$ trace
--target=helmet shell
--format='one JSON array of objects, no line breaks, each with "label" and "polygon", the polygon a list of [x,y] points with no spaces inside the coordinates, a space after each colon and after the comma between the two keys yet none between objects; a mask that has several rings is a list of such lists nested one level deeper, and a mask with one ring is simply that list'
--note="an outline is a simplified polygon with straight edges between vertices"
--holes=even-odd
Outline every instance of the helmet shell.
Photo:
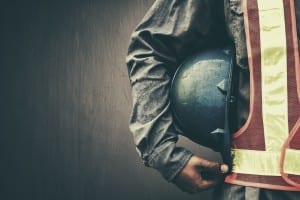
[{"label": "helmet shell", "polygon": [[233,66],[233,51],[229,48],[223,49],[214,49],[200,52],[184,61],[175,74],[172,82],[170,95],[172,112],[178,125],[187,137],[200,144],[217,150],[220,145],[217,135],[226,129],[227,113],[228,104],[230,101],[231,81]]}]

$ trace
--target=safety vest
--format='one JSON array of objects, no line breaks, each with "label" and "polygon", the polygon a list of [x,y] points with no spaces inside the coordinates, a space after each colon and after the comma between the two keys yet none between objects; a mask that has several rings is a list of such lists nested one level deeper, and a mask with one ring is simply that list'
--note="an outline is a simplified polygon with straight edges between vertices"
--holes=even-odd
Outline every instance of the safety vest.
[{"label": "safety vest", "polygon": [[300,71],[294,0],[244,0],[244,16],[250,76],[250,107],[249,116],[245,124],[233,136],[232,146],[233,162],[233,173],[226,177],[225,182],[241,185],[272,189],[291,191],[300,191]]}]

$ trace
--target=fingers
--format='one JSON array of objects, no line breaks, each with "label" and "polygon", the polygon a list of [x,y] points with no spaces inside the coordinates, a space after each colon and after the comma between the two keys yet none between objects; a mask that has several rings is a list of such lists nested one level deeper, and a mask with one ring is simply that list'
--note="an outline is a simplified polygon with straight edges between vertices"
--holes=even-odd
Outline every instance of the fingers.
[{"label": "fingers", "polygon": [[217,184],[217,181],[215,180],[206,180],[202,179],[202,180],[197,181],[196,186],[197,192],[200,192],[211,188]]},{"label": "fingers", "polygon": [[196,178],[194,176],[193,178],[191,177],[179,178],[174,180],[173,183],[184,192],[186,192],[192,194],[196,193],[200,191],[199,187],[201,187],[201,183],[198,181],[201,179],[200,176]]},{"label": "fingers", "polygon": [[178,187],[184,192],[186,192],[192,194],[200,192],[207,190],[211,188],[217,184],[217,182],[213,180],[201,180],[200,182],[200,178],[198,181],[194,181],[196,182],[192,185],[181,185],[181,187]]},{"label": "fingers", "polygon": [[201,180],[197,181],[198,189],[198,191],[202,191],[210,188],[214,186],[220,181],[222,180],[223,176],[223,174],[227,173],[229,169],[227,165],[215,162],[212,162],[198,157],[197,161],[197,165],[195,166],[199,174],[200,174]]},{"label": "fingers", "polygon": [[186,165],[181,171],[175,178],[173,182],[176,185],[183,191],[190,193],[194,193],[206,190],[216,185],[222,178],[222,174],[227,172],[228,171],[228,167],[227,165],[209,161],[201,158],[197,156],[192,156],[191,158]]}]

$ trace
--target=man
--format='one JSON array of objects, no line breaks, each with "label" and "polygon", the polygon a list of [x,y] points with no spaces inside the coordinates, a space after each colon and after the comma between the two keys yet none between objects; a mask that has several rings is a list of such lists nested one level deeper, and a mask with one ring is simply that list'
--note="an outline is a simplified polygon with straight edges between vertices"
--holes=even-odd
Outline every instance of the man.
[{"label": "man", "polygon": [[[170,84],[175,71],[183,60],[194,53],[208,48],[221,47],[233,43],[236,51],[236,63],[239,70],[236,74],[239,78],[237,100],[237,126],[241,127],[246,123],[249,113],[250,89],[250,82],[245,30],[244,25],[244,15],[242,5],[242,0],[198,0],[157,0],[134,31],[129,48],[127,59],[128,70],[133,94],[133,108],[130,123],[130,129],[133,133],[137,149],[145,165],[157,169],[167,181],[172,182],[184,191],[194,193],[216,186],[222,178],[222,174],[227,173],[228,169],[227,165],[209,161],[195,155],[183,148],[176,147],[176,142],[181,131],[175,124],[170,108],[169,94]],[[300,199],[300,192],[287,192],[283,190],[276,190],[223,183],[216,188],[215,199]],[[295,0],[298,21],[300,21],[300,2]],[[215,174],[214,178],[202,177],[202,172],[209,172]]]}]

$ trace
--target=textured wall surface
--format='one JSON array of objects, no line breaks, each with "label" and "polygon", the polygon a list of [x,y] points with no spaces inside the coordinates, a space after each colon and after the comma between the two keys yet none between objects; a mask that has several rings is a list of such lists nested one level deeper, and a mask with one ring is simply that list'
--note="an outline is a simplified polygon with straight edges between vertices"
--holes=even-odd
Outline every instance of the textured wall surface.
[{"label": "textured wall surface", "polygon": [[[0,10],[0,174],[0,199],[7,200],[117,200],[121,199],[136,200],[176,200],[209,199],[210,191],[195,195],[188,195],[167,182],[155,171],[143,166],[135,150],[131,133],[127,130],[131,106],[131,96],[125,63],[125,57],[131,32],[152,4],[151,0],[100,0],[70,1],[66,0],[54,1],[16,1],[3,1]],[[191,143],[181,137],[180,143],[196,153],[217,160],[218,155]]]}]

